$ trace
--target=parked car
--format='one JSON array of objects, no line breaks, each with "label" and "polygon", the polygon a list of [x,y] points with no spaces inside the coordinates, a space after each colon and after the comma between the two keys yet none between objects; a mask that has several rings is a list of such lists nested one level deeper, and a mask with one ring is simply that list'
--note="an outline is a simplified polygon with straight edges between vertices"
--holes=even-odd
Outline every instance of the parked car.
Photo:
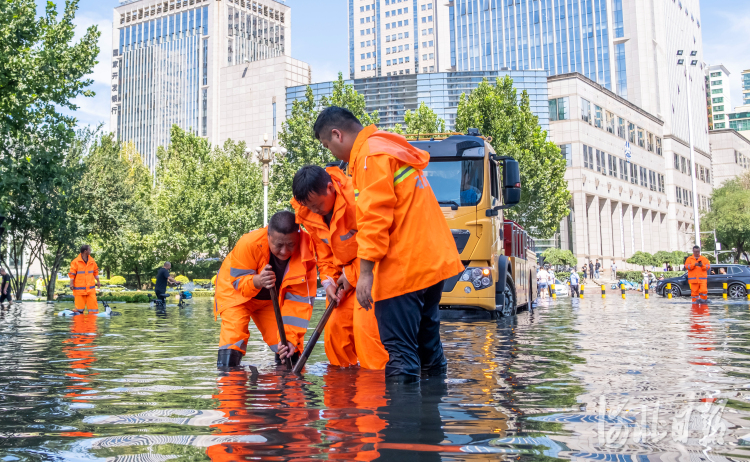
[{"label": "parked car", "polygon": [[[750,269],[748,266],[735,264],[719,264],[710,266],[710,273],[707,278],[708,294],[721,295],[723,292],[723,284],[727,282],[728,290],[728,297],[733,298],[745,298],[747,295],[746,284],[750,284]],[[681,276],[658,281],[656,288],[656,293],[662,296],[666,296],[665,289],[667,283],[671,283],[673,297],[686,296],[690,296],[691,292],[687,278],[687,271]]]},{"label": "parked car", "polygon": [[316,292],[316,298],[319,299],[325,299],[326,297],[326,295],[325,288],[321,287],[319,287]]},{"label": "parked car", "polygon": [[565,282],[560,281],[559,279],[555,279],[555,292],[557,297],[565,296],[569,296],[570,295],[569,291],[570,291],[569,285]]}]

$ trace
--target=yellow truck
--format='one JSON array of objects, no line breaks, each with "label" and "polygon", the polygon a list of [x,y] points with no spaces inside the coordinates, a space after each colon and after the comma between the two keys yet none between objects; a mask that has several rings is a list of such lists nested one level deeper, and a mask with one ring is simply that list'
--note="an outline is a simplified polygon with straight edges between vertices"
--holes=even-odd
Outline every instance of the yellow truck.
[{"label": "yellow truck", "polygon": [[441,302],[441,317],[445,319],[491,319],[514,316],[520,308],[530,307],[536,293],[536,258],[533,241],[518,224],[503,219],[503,210],[520,202],[521,190],[519,165],[513,158],[497,155],[490,144],[491,140],[481,136],[477,129],[470,129],[467,134],[406,135],[410,143],[430,154],[430,162],[424,173],[430,183],[454,237],[465,271],[446,281]]}]

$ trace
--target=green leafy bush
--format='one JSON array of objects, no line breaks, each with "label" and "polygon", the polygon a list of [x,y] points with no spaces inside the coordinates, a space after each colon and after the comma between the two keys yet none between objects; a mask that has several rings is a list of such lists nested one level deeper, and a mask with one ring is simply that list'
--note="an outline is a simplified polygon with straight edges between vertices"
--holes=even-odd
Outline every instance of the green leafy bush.
[{"label": "green leafy bush", "polygon": [[130,292],[117,292],[103,293],[98,296],[98,299],[102,301],[112,302],[117,301],[117,302],[136,303],[149,303],[149,296],[150,292],[138,291],[132,291]]},{"label": "green leafy bush", "polygon": [[109,284],[114,285],[123,285],[126,283],[126,279],[124,277],[120,276],[114,276],[109,280]]},{"label": "green leafy bush", "polygon": [[191,292],[193,297],[196,298],[202,298],[213,297],[214,295],[214,291],[212,290],[196,290]]},{"label": "green leafy bush", "polygon": [[177,282],[184,284],[189,282],[189,278],[183,275],[178,275],[178,276],[174,278]]},{"label": "green leafy bush", "polygon": [[[640,283],[643,281],[642,271],[617,271],[617,279],[624,279],[631,282]],[[671,272],[653,272],[653,273],[657,279],[662,275],[666,278],[678,277],[684,274],[684,271],[673,271]]]},{"label": "green leafy bush", "polygon": [[192,281],[196,284],[202,285],[206,285],[210,283],[212,281],[209,279],[197,279],[197,278]]}]

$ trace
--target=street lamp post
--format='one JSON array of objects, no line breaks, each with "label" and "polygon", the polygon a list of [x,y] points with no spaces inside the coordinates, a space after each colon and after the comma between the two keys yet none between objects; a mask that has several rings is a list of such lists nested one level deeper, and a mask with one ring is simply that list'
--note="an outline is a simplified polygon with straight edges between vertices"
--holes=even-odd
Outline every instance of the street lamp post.
[{"label": "street lamp post", "polygon": [[[685,59],[681,56],[681,49],[678,53],[678,65],[684,66],[685,81],[686,85],[685,89],[687,96],[688,118],[689,143],[690,155],[690,174],[692,186],[694,221],[695,245],[701,246],[700,231],[700,226],[698,206],[698,195],[696,179],[694,145],[694,140],[692,122],[691,93],[691,89],[689,80],[688,65],[685,64]],[[693,66],[697,65],[697,59],[692,59],[690,65]],[[691,52],[691,58],[696,56],[697,52]]]},{"label": "street lamp post", "polygon": [[282,147],[280,148],[273,146],[273,141],[269,143],[268,138],[268,134],[263,134],[263,144],[255,148],[255,150],[262,165],[262,180],[264,191],[264,228],[268,223],[268,188],[270,181],[270,165],[273,160],[273,156],[278,152],[282,154],[286,154],[287,150]]}]

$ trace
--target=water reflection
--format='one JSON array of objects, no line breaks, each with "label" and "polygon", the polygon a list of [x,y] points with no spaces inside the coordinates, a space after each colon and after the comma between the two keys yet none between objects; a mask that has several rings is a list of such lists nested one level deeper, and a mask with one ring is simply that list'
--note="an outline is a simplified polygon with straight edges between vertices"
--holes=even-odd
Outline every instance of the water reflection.
[{"label": "water reflection", "polygon": [[464,461],[517,459],[680,460],[747,456],[744,439],[750,408],[747,332],[750,315],[747,303],[719,303],[706,307],[658,299],[559,300],[510,321],[442,324],[442,332],[450,367],[448,380],[430,379],[411,385],[387,385],[381,372],[328,367],[320,344],[301,378],[275,369],[270,352],[253,328],[246,361],[258,368],[222,373],[215,371],[215,352],[218,329],[208,300],[197,300],[186,308],[170,307],[158,314],[146,305],[119,305],[122,316],[110,319],[84,315],[71,318],[53,316],[65,305],[23,304],[0,312],[0,409],[0,451],[6,460],[91,459],[142,461],[170,460],[311,460]]}]

